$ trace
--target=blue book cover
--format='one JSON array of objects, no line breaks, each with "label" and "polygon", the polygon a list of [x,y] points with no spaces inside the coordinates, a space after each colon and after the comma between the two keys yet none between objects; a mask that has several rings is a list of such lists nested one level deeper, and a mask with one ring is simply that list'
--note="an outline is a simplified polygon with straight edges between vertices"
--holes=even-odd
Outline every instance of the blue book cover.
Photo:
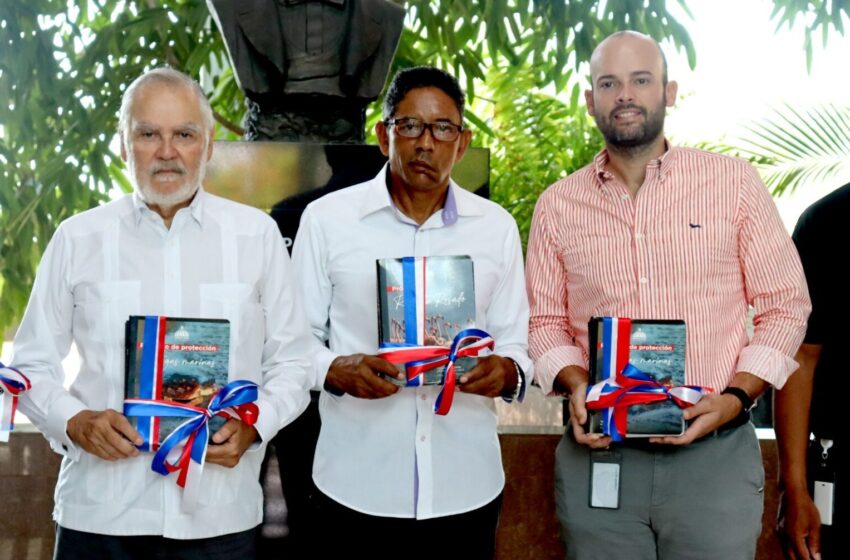
[{"label": "blue book cover", "polygon": [[[383,259],[377,260],[379,343],[406,343],[410,344],[449,347],[459,331],[475,326],[476,319],[473,262],[469,256],[435,256]],[[425,372],[424,385],[438,385],[442,383],[443,366]],[[456,363],[456,375],[461,375],[477,364],[477,358],[459,358]],[[405,384],[397,379],[388,378],[392,383]]]},{"label": "blue book cover", "polygon": [[[180,318],[157,316],[131,316],[126,324],[125,355],[125,398],[138,398],[164,400],[206,408],[215,392],[228,383],[230,325],[228,320]],[[130,421],[146,440],[142,450],[155,451],[159,445],[185,418],[158,418],[130,417]],[[210,438],[225,422],[225,418],[215,417],[210,420]],[[146,357],[151,363],[145,364],[145,343],[151,344],[151,350]]]},{"label": "blue book cover", "polygon": [[[685,385],[686,329],[684,321],[662,320],[632,320],[629,347],[629,363],[654,378],[657,382],[670,386]],[[659,435],[681,435],[685,429],[685,423],[682,415],[683,409],[670,400],[629,406],[626,437],[647,437]],[[598,383],[605,378],[602,369],[603,335],[601,318],[593,317],[589,324],[589,361],[590,383]],[[601,433],[600,413],[594,410],[590,415],[590,432]]]}]

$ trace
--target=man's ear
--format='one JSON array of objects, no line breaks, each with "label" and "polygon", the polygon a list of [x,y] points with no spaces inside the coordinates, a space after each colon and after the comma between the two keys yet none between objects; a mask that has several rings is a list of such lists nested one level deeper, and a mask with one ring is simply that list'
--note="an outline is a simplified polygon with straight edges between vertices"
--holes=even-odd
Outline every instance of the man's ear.
[{"label": "man's ear", "polygon": [[125,136],[124,131],[119,131],[120,151],[120,156],[123,162],[127,162],[128,158],[127,145],[126,147]]},{"label": "man's ear", "polygon": [[472,132],[468,129],[464,129],[461,133],[459,137],[459,141],[456,153],[455,162],[459,162],[463,157],[471,141]]},{"label": "man's ear", "polygon": [[375,126],[375,130],[378,140],[379,147],[382,153],[385,157],[389,157],[389,132],[386,127],[385,123],[383,121],[379,121]]},{"label": "man's ear", "polygon": [[668,107],[671,107],[675,105],[678,88],[678,83],[674,80],[670,80],[665,87],[666,101]]},{"label": "man's ear", "polygon": [[595,107],[593,97],[593,93],[592,89],[585,89],[584,94],[588,114],[592,116],[594,115]]}]

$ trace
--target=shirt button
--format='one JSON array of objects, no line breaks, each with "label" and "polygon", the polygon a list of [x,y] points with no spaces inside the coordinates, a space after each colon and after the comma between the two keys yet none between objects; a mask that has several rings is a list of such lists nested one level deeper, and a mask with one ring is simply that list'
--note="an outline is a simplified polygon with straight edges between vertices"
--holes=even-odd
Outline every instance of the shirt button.
[{"label": "shirt button", "polygon": [[424,395],[420,395],[422,396],[420,397],[422,401],[425,401],[427,399],[426,395],[422,394]]},{"label": "shirt button", "polygon": [[641,284],[645,284],[649,281],[648,280],[646,277],[641,277],[640,276],[639,281]]},{"label": "shirt button", "polygon": [[427,436],[423,435],[421,436],[420,437],[420,441],[422,442],[426,441],[426,437]]},{"label": "shirt button", "polygon": [[624,194],[621,195],[621,198],[624,199],[624,200],[629,198],[629,194],[624,193]]},{"label": "shirt button", "polygon": [[643,238],[643,234],[641,233],[636,233],[635,238],[638,240],[642,240]]}]

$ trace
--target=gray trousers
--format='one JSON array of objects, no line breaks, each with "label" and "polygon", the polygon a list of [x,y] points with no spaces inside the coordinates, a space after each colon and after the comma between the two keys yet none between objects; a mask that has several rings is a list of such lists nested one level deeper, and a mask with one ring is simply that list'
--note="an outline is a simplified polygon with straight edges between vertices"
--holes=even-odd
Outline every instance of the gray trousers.
[{"label": "gray trousers", "polygon": [[589,508],[589,485],[591,450],[575,442],[569,428],[557,447],[555,466],[555,492],[557,511],[569,560],[615,559],[644,560],[753,560],[760,531],[763,508],[764,473],[759,444],[752,424],[748,424],[709,436],[683,447],[653,445],[643,440],[611,445],[621,453],[620,492],[620,509]]}]

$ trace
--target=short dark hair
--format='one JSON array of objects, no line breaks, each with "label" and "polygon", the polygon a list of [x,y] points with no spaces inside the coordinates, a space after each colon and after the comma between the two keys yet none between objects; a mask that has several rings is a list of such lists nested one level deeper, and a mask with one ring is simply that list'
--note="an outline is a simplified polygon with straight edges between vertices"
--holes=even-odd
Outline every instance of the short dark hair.
[{"label": "short dark hair", "polygon": [[464,94],[457,80],[452,76],[444,71],[437,68],[425,66],[400,69],[394,76],[388,88],[383,104],[383,118],[390,118],[394,116],[397,106],[411,90],[421,88],[433,87],[441,90],[455,102],[462,121],[464,113]]}]

